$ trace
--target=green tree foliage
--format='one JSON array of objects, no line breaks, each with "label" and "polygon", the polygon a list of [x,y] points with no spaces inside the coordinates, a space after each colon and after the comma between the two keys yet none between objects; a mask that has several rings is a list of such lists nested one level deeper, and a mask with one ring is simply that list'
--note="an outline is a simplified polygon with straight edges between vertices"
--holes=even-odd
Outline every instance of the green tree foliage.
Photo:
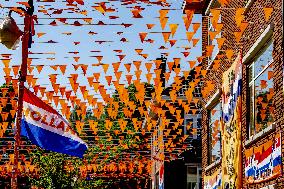
[{"label": "green tree foliage", "polygon": [[[86,137],[93,134],[88,131],[82,132],[81,136],[89,145],[88,151],[85,155],[83,160],[78,158],[71,157],[63,154],[48,152],[38,149],[33,153],[31,154],[32,162],[38,169],[38,177],[30,177],[31,182],[36,186],[43,188],[57,189],[84,188],[108,188],[115,182],[111,180],[89,179],[85,171],[80,170],[80,168],[91,163],[99,164],[101,169],[106,164],[112,161],[118,162],[123,160],[124,157],[123,152],[135,151],[135,149],[130,146],[142,144],[142,140],[137,140],[136,136],[141,136],[141,134],[135,134],[135,132],[131,119],[128,119],[126,130],[132,131],[132,133],[122,133],[118,136],[113,132],[120,129],[117,119],[127,119],[121,109],[125,107],[124,103],[120,102],[117,90],[112,96],[115,102],[119,102],[119,111],[117,117],[113,119],[108,114],[107,108],[111,108],[111,104],[106,105],[103,113],[99,119],[94,116],[90,110],[87,110],[86,116],[82,116],[77,114],[76,110],[81,109],[77,105],[72,112],[70,119],[71,124],[74,130],[77,130],[75,125],[76,121],[83,121],[85,124],[84,128],[88,128],[88,120],[93,120],[98,122],[98,129],[99,131],[96,136],[100,139],[91,144],[89,143],[95,141],[93,136],[90,140]],[[137,92],[136,87],[132,84],[127,89],[129,96],[129,101],[133,101],[138,106],[144,106],[145,110],[147,110],[145,104],[137,101],[135,94]],[[144,84],[145,92],[145,99],[151,99],[151,93],[154,91],[152,86],[148,84]],[[110,131],[106,131],[105,122],[107,119],[112,121],[114,123]],[[133,117],[136,117],[140,121],[143,119],[138,110],[134,110]],[[123,137],[123,142],[119,146],[117,141]],[[109,135],[116,140],[108,140]],[[116,148],[111,148],[109,147],[116,144]],[[126,144],[129,148],[125,148]]]}]

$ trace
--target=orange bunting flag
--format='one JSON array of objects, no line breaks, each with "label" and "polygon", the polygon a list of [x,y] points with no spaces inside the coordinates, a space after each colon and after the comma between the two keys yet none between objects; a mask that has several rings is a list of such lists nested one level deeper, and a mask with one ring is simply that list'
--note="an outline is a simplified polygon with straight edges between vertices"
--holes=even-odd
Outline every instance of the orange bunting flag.
[{"label": "orange bunting flag", "polygon": [[162,30],[164,30],[166,25],[168,21],[168,17],[165,17],[161,18],[160,16],[160,23]]},{"label": "orange bunting flag", "polygon": [[50,76],[49,74],[49,79],[52,84],[55,83],[56,83],[57,75],[58,74],[51,74]]},{"label": "orange bunting flag", "polygon": [[232,50],[226,50],[225,52],[228,59],[231,60],[231,59],[234,54],[234,50],[230,49]]},{"label": "orange bunting flag", "polygon": [[139,35],[141,42],[143,43],[145,39],[148,34],[147,32],[140,32]]},{"label": "orange bunting flag", "polygon": [[12,66],[12,69],[15,77],[16,76],[18,75],[20,66]]},{"label": "orange bunting flag", "polygon": [[172,73],[168,72],[166,73],[165,74],[165,80],[168,81],[169,81],[171,74]]},{"label": "orange bunting flag", "polygon": [[152,67],[152,63],[145,63],[145,66],[148,72],[150,72]]},{"label": "orange bunting flag", "polygon": [[187,32],[191,23],[186,16],[183,16],[184,25],[185,25],[186,30]]},{"label": "orange bunting flag", "polygon": [[162,32],[163,38],[164,38],[164,42],[167,43],[171,34],[171,32]]},{"label": "orange bunting flag", "polygon": [[40,33],[37,33],[38,38],[39,38],[46,34],[47,33],[42,32],[38,32]]},{"label": "orange bunting flag", "polygon": [[9,67],[9,62],[10,64],[11,59],[2,59],[1,58],[2,62],[6,68]]},{"label": "orange bunting flag", "polygon": [[120,61],[122,61],[126,55],[120,55],[122,54],[118,55],[115,56],[118,56]]},{"label": "orange bunting flag", "polygon": [[115,62],[117,63],[112,63],[113,68],[115,73],[119,71],[118,70],[120,66],[121,62]]},{"label": "orange bunting flag", "polygon": [[152,29],[155,25],[156,24],[146,24],[146,25],[148,29]]},{"label": "orange bunting flag", "polygon": [[106,79],[109,86],[110,86],[112,80],[112,76],[105,76]]},{"label": "orange bunting flag", "polygon": [[98,61],[100,65],[103,57],[103,56],[95,56],[95,57]]},{"label": "orange bunting flag", "polygon": [[141,54],[143,50],[144,49],[135,49],[135,50],[137,54]]},{"label": "orange bunting flag", "polygon": [[214,28],[216,29],[218,22],[220,17],[221,11],[220,9],[210,9],[211,14],[212,16],[211,21]]},{"label": "orange bunting flag", "polygon": [[208,45],[206,48],[206,56],[210,57],[211,55],[212,57],[213,50],[215,46],[213,45]]},{"label": "orange bunting flag", "polygon": [[225,38],[216,38],[218,46],[218,49],[221,49],[223,45],[224,41],[225,43]]},{"label": "orange bunting flag", "polygon": [[235,20],[238,27],[240,27],[242,21],[244,20],[245,16],[243,14],[245,10],[245,8],[237,8],[236,11],[235,16]]},{"label": "orange bunting flag", "polygon": [[133,61],[134,66],[135,64],[136,70],[139,70],[141,65],[141,61]]},{"label": "orange bunting flag", "polygon": [[192,24],[194,33],[196,33],[199,28],[201,24],[199,23],[194,23]]},{"label": "orange bunting flag", "polygon": [[188,42],[190,42],[191,41],[194,34],[194,32],[186,32],[186,34]]},{"label": "orange bunting flag", "polygon": [[105,74],[106,73],[107,73],[109,66],[109,64],[102,64],[102,66]]},{"label": "orange bunting flag", "polygon": [[169,40],[171,47],[174,46],[177,40]]},{"label": "orange bunting flag", "polygon": [[146,80],[147,78],[148,83],[151,83],[152,75],[151,73],[146,73],[148,74],[144,74],[146,75]]},{"label": "orange bunting flag", "polygon": [[172,69],[173,71],[174,62],[167,62],[168,67],[171,73]]},{"label": "orange bunting flag", "polygon": [[156,68],[159,68],[161,63],[162,63],[162,60],[152,60],[155,62]]},{"label": "orange bunting flag", "polygon": [[165,18],[167,15],[169,11],[168,9],[160,9],[159,12],[160,14],[160,18]]},{"label": "orange bunting flag", "polygon": [[124,64],[125,67],[128,72],[130,72],[131,68],[131,64]]},{"label": "orange bunting flag", "polygon": [[134,76],[130,75],[125,75],[126,77],[126,79],[129,85],[131,84],[132,78]]},{"label": "orange bunting flag", "polygon": [[170,27],[172,37],[174,37],[174,36],[179,25],[180,24],[169,24],[169,29]]},{"label": "orange bunting flag", "polygon": [[119,72],[115,72],[115,75],[118,82],[119,82],[120,78],[121,78],[122,72],[121,71]]},{"label": "orange bunting flag", "polygon": [[74,62],[78,62],[80,58],[81,57],[74,57],[72,58],[76,61]]},{"label": "orange bunting flag", "polygon": [[199,41],[199,39],[192,39],[193,48],[194,47],[195,47]]},{"label": "orange bunting flag", "polygon": [[268,8],[263,8],[265,17],[265,21],[267,22],[270,18],[273,11],[273,8],[271,7],[266,7]]}]

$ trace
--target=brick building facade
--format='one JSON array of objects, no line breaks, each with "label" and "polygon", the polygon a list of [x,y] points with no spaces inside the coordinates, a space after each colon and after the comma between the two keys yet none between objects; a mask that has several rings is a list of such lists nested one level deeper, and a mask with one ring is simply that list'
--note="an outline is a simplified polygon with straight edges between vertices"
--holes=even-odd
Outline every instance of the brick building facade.
[{"label": "brick building facade", "polygon": [[[283,1],[279,0],[230,0],[228,4],[224,5],[218,3],[223,1],[210,0],[205,2],[205,6],[203,12],[202,25],[203,61],[202,63],[203,69],[207,70],[207,74],[204,80],[202,116],[202,177],[203,179],[213,174],[222,167],[222,152],[221,148],[222,137],[220,132],[214,135],[217,140],[212,148],[212,127],[211,123],[217,115],[213,115],[212,111],[216,112],[220,111],[220,119],[222,115],[222,111],[218,105],[221,101],[222,95],[222,81],[223,73],[228,70],[236,58],[238,54],[241,56],[242,70],[241,111],[241,156],[240,154],[241,173],[237,176],[241,179],[241,188],[284,188],[284,175],[282,174],[253,183],[249,183],[246,174],[247,152],[251,149],[257,149],[266,145],[277,136],[280,136],[282,142],[281,152],[282,156],[281,173],[283,168],[283,145],[284,143],[283,136],[284,119],[283,83]],[[215,25],[222,27],[221,33],[215,27],[211,28],[215,21]],[[265,108],[257,102],[262,98],[262,104],[265,104]],[[222,40],[219,38],[225,38],[223,45],[220,45]],[[233,52],[233,56],[228,59],[230,52]],[[220,10],[219,15],[215,10]],[[218,19],[214,18],[218,14]],[[233,188],[237,186],[232,186],[228,188]],[[220,25],[216,24],[217,20]],[[254,150],[255,155],[257,150]]]}]

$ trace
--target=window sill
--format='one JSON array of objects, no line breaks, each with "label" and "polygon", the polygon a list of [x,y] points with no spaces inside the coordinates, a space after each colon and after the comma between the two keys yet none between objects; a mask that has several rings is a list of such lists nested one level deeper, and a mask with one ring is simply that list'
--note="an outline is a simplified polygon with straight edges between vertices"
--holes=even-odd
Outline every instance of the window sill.
[{"label": "window sill", "polygon": [[246,4],[245,6],[245,10],[243,14],[246,15],[246,14],[254,2],[256,0],[249,0]]},{"label": "window sill", "polygon": [[254,143],[260,139],[266,136],[272,132],[276,129],[276,125],[274,122],[273,124],[266,128],[260,132],[251,137],[249,140],[245,141],[245,147],[247,147]]},{"label": "window sill", "polygon": [[221,157],[220,159],[212,163],[208,166],[205,168],[205,172],[206,172],[212,169],[221,164],[221,159],[222,161]]}]

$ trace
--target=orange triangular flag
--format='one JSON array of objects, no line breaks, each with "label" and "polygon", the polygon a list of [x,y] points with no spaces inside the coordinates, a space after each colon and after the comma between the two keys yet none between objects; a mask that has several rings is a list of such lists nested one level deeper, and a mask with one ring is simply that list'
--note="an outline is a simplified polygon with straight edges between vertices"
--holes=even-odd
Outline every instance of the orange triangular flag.
[{"label": "orange triangular flag", "polygon": [[148,72],[150,72],[152,67],[152,63],[151,62],[149,63],[145,63],[145,66]]},{"label": "orange triangular flag", "polygon": [[11,59],[2,59],[2,61],[5,67],[9,67],[9,62],[10,64]]},{"label": "orange triangular flag", "polygon": [[194,33],[196,33],[199,28],[201,24],[199,23],[194,23],[192,24]]},{"label": "orange triangular flag", "polygon": [[195,66],[196,62],[197,61],[188,61],[189,64],[191,69]]},{"label": "orange triangular flag", "polygon": [[165,18],[160,18],[160,24],[163,31],[168,21],[168,17],[163,17]]},{"label": "orange triangular flag", "polygon": [[171,47],[174,46],[177,40],[169,40]]},{"label": "orange triangular flag", "polygon": [[103,57],[104,56],[95,56],[99,63],[101,63],[101,61]]},{"label": "orange triangular flag", "polygon": [[128,72],[130,72],[131,68],[131,64],[124,64],[125,67]]},{"label": "orange triangular flag", "polygon": [[226,52],[227,59],[228,58],[230,61],[234,53],[234,50],[230,49],[232,50],[228,50],[224,51]]},{"label": "orange triangular flag", "polygon": [[141,61],[133,61],[133,63],[135,66],[137,70],[139,70],[141,65]]},{"label": "orange triangular flag", "polygon": [[179,24],[169,24],[169,29],[170,27],[172,37],[174,37],[175,34]]},{"label": "orange triangular flag", "polygon": [[59,68],[63,75],[65,74],[66,69],[67,65],[59,65]]},{"label": "orange triangular flag", "polygon": [[115,73],[118,72],[119,67],[121,63],[122,62],[114,62],[116,63],[112,63],[113,68]]},{"label": "orange triangular flag", "polygon": [[109,66],[109,65],[110,64],[102,64],[102,66],[105,74],[108,70]]},{"label": "orange triangular flag", "polygon": [[152,29],[155,25],[156,24],[146,24],[146,25],[148,29]]},{"label": "orange triangular flag", "polygon": [[112,76],[105,76],[106,79],[109,86],[110,86],[112,80]]},{"label": "orange triangular flag", "polygon": [[196,45],[199,41],[199,39],[192,39],[192,40],[193,47],[197,46]]},{"label": "orange triangular flag", "polygon": [[125,75],[129,85],[131,84],[131,81],[133,76],[131,75]]},{"label": "orange triangular flag", "polygon": [[100,73],[94,73],[93,75],[97,82],[98,82],[100,77]]},{"label": "orange triangular flag", "polygon": [[169,38],[171,34],[171,32],[162,32],[162,33],[165,43],[167,43]]},{"label": "orange triangular flag", "polygon": [[46,34],[47,33],[40,32],[38,33],[37,34],[38,38],[39,38]]},{"label": "orange triangular flag", "polygon": [[12,66],[13,72],[15,77],[16,76],[18,75],[20,66]]},{"label": "orange triangular flag", "polygon": [[119,72],[115,72],[115,74],[117,81],[119,81],[121,77],[122,73],[121,71]]},{"label": "orange triangular flag", "polygon": [[268,21],[273,11],[273,8],[271,7],[266,7],[268,8],[263,8],[265,17],[265,20]]},{"label": "orange triangular flag", "polygon": [[72,58],[76,61],[74,62],[78,62],[80,58],[81,57],[74,57]]},{"label": "orange triangular flag", "polygon": [[218,46],[218,49],[221,49],[223,44],[225,40],[225,38],[216,38]]},{"label": "orange triangular flag", "polygon": [[169,11],[168,9],[161,9],[160,11],[159,9],[160,17],[161,18],[165,18],[167,15]]},{"label": "orange triangular flag", "polygon": [[140,32],[139,35],[141,42],[143,43],[145,39],[148,34],[147,32]]},{"label": "orange triangular flag", "polygon": [[186,34],[188,42],[190,42],[191,41],[194,34],[194,32],[186,32]]},{"label": "orange triangular flag", "polygon": [[147,73],[146,75],[145,73],[148,83],[151,83],[152,75],[151,73]]}]

